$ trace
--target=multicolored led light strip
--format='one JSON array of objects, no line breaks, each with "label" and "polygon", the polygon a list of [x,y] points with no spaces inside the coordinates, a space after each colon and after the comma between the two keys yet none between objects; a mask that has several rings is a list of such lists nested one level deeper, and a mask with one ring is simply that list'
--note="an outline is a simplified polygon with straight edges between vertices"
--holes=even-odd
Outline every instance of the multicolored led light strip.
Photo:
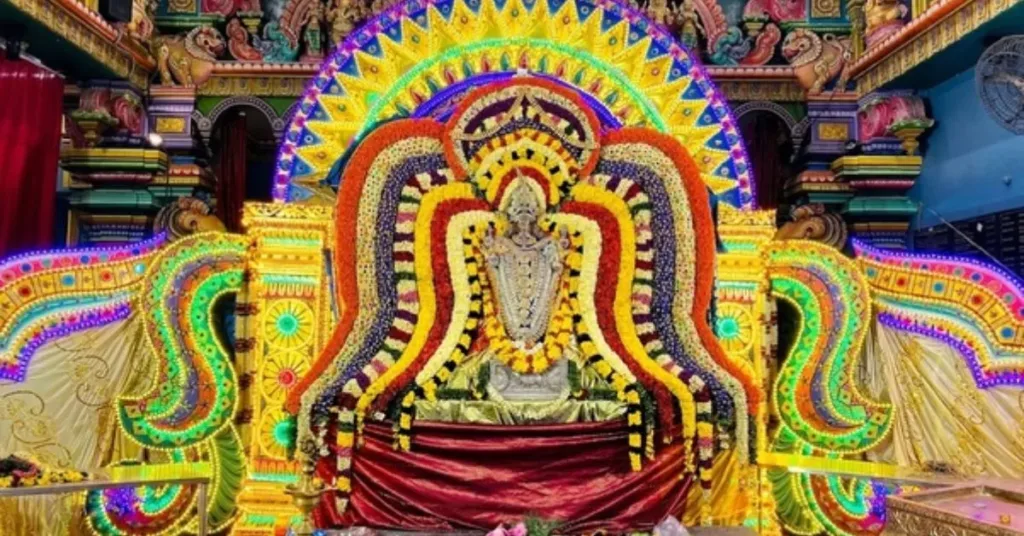
[{"label": "multicolored led light strip", "polygon": [[239,291],[242,284],[242,272],[248,240],[242,236],[219,233],[203,233],[183,238],[171,244],[153,264],[147,276],[141,299],[145,314],[147,333],[154,355],[161,359],[158,381],[154,382],[154,391],[139,398],[123,398],[120,402],[120,419],[126,433],[146,447],[171,449],[205,440],[228,423],[237,403],[237,382],[229,354],[214,331],[213,307],[221,296]]},{"label": "multicolored led light strip", "polygon": [[810,446],[832,453],[857,453],[870,449],[884,439],[892,422],[892,407],[888,404],[875,402],[863,395],[858,388],[854,372],[869,322],[870,303],[866,283],[856,264],[831,247],[811,241],[785,241],[768,244],[768,274],[774,295],[793,304],[802,316],[796,342],[780,369],[774,391],[775,404],[785,427]]},{"label": "multicolored led light strip", "polygon": [[152,256],[166,241],[166,236],[161,234],[143,243],[127,246],[29,253],[14,257],[0,264],[0,379],[21,382],[26,377],[32,357],[38,349],[49,342],[80,331],[105,325],[127,318],[132,312],[131,296],[139,287]]},{"label": "multicolored led light strip", "polygon": [[[309,84],[286,134],[279,154],[274,189],[275,201],[296,200],[303,185],[319,182],[350,143],[360,139],[371,126],[389,118],[415,116],[424,102],[436,109],[436,95],[473,77],[515,72],[520,69],[555,78],[576,87],[611,108],[631,126],[653,125],[688,143],[697,138],[700,144],[690,148],[708,185],[726,202],[749,209],[755,203],[748,159],[737,126],[724,99],[695,57],[666,31],[621,0],[544,0],[522,4],[486,0],[412,0],[395,4],[349,36],[326,61],[320,73]],[[603,25],[585,24],[586,19],[602,16]],[[514,62],[506,52],[514,49],[523,52]],[[600,35],[572,40],[592,30]],[[447,64],[464,66],[461,70],[447,69]],[[437,60],[444,55],[452,56],[447,63]]]},{"label": "multicolored led light strip", "polygon": [[871,288],[874,301],[880,312],[878,321],[889,327],[939,340],[957,350],[963,357],[979,387],[986,388],[998,385],[1024,385],[1024,287],[1021,280],[998,268],[973,259],[963,257],[883,251],[855,240],[854,246],[858,261]]}]

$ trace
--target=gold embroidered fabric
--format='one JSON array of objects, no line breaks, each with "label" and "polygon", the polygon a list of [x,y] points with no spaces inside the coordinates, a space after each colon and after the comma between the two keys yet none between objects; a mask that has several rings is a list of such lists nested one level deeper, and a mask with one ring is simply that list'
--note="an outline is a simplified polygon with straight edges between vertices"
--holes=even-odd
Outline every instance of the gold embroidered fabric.
[{"label": "gold embroidered fabric", "polygon": [[[449,422],[453,423],[497,425],[560,424],[605,421],[625,416],[626,404],[616,400],[503,401],[487,400],[439,400],[435,401],[417,400],[416,405],[417,420]],[[451,389],[473,391],[481,368],[487,366],[490,353],[479,353],[471,356],[454,371],[448,385]],[[593,370],[578,364],[580,388],[590,391],[611,389]],[[576,352],[571,349],[567,352],[568,359],[578,360]]]},{"label": "gold embroidered fabric", "polygon": [[981,475],[1008,478],[1024,478],[1024,389],[1001,386],[984,389],[977,388],[967,364],[957,350],[938,341],[876,324],[866,347],[863,380],[874,396],[889,400],[894,404],[895,417],[890,442],[874,454],[877,460],[927,470],[945,466],[964,476]]},{"label": "gold embroidered fabric", "polygon": [[423,400],[416,402],[417,420],[438,421],[466,424],[500,425],[559,424],[604,421],[620,418],[625,414],[626,405],[620,401],[602,400],[583,400],[541,401],[533,402],[442,400],[434,402]]},{"label": "gold embroidered fabric", "polygon": [[[51,467],[94,471],[109,463],[114,455],[135,457],[138,449],[121,440],[115,407],[116,398],[127,391],[141,391],[145,386],[133,384],[133,378],[149,378],[137,369],[149,366],[148,349],[144,349],[142,326],[137,317],[133,316],[123,321],[72,335],[39,348],[30,363],[26,380],[20,383],[0,381],[0,458],[13,454],[28,455]],[[83,495],[67,497],[48,496],[14,499],[0,499],[0,534],[44,534],[48,535],[89,534],[83,515]]]}]

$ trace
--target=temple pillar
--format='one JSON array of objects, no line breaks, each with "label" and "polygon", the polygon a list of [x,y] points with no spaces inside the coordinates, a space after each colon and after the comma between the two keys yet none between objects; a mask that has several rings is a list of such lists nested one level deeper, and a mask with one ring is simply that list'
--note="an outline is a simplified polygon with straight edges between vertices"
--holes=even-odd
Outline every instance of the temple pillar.
[{"label": "temple pillar", "polygon": [[856,96],[834,95],[808,101],[809,132],[810,140],[802,156],[804,170],[786,185],[786,194],[794,208],[790,216],[792,220],[781,228],[778,238],[810,238],[843,248],[848,235],[880,247],[906,248],[910,221],[917,212],[917,206],[905,196],[920,172],[922,159],[919,153],[919,138],[931,125],[920,98],[907,90],[870,94],[858,100]]},{"label": "temple pillar", "polygon": [[194,87],[170,86],[153,86],[150,91],[149,113],[152,132],[159,134],[163,139],[163,146],[172,151],[191,151],[194,147],[191,116],[195,109],[196,91]]},{"label": "temple pillar", "polygon": [[853,195],[841,210],[853,237],[880,247],[903,249],[907,247],[909,224],[919,208],[906,195],[921,170],[922,158],[919,152],[919,138],[934,122],[926,116],[923,100],[909,91],[891,91],[869,94],[860,100],[858,114],[858,136],[859,150],[838,159],[832,164],[832,170],[838,180],[848,185]]},{"label": "temple pillar", "polygon": [[66,91],[66,102],[71,102],[66,124],[66,142],[61,149],[62,185],[67,202],[67,243],[71,246],[80,246],[131,242],[143,239],[151,234],[153,217],[160,206],[146,187],[158,176],[165,175],[168,168],[168,157],[161,149],[150,146],[146,140],[147,124],[142,95],[137,89],[122,81],[94,80]]},{"label": "temple pillar", "polygon": [[205,147],[193,131],[192,113],[195,109],[196,96],[195,88],[175,86],[153,86],[150,91],[149,113],[151,132],[157,135],[161,141],[161,147],[169,154],[169,166],[166,174],[151,184],[150,190],[161,204],[166,204],[180,197],[197,197],[208,199],[215,186],[215,178],[208,165]]},{"label": "temple pillar", "polygon": [[[807,133],[808,142],[801,155],[800,166],[803,170],[785,186],[785,196],[793,208],[789,216],[792,221],[783,225],[778,238],[800,238],[824,241],[841,248],[846,240],[845,222],[837,216],[854,194],[849,184],[838,179],[832,169],[832,162],[846,153],[851,142],[857,138],[857,95],[843,93],[810,96],[807,102],[809,123]],[[830,218],[831,226],[803,225],[804,221],[812,217]]]},{"label": "temple pillar", "polygon": [[[770,392],[776,376],[777,362],[772,356],[777,340],[777,318],[775,314],[774,299],[770,296],[764,250],[776,234],[774,210],[741,211],[723,204],[720,209],[718,231],[724,249],[716,257],[718,274],[715,287],[715,332],[731,361],[749,363],[763,392]],[[738,480],[740,484],[731,488],[729,498],[723,495],[710,509],[714,519],[729,519],[730,514],[719,509],[730,508],[738,502],[746,505],[739,522],[765,536],[781,535],[781,528],[774,515],[775,505],[766,471],[755,462],[761,453],[768,451],[768,422],[776,418],[772,404],[764,403],[758,408],[755,427],[756,435],[751,459],[756,463],[740,465]],[[743,501],[736,501],[732,494],[743,497]]]},{"label": "temple pillar", "polygon": [[851,27],[851,47],[852,61],[854,62],[862,56],[865,50],[865,41],[864,37],[865,27],[865,14],[864,10],[865,0],[849,0],[847,4],[847,12]]},{"label": "temple pillar", "polygon": [[237,503],[243,513],[233,529],[237,534],[282,534],[299,512],[285,491],[286,486],[299,482],[300,462],[289,458],[296,446],[288,443],[293,434],[294,421],[283,408],[288,393],[309,370],[311,364],[327,344],[337,311],[332,300],[326,262],[334,243],[334,220],[332,207],[274,203],[245,203],[242,224],[254,243],[247,261],[246,284],[236,303],[235,367],[239,376],[240,402],[236,424],[248,455],[248,474]]}]

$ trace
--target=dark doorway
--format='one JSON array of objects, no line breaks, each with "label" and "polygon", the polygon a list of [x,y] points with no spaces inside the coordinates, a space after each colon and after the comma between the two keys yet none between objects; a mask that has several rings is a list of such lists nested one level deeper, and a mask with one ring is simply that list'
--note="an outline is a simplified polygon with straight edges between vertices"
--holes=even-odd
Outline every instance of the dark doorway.
[{"label": "dark doorway", "polygon": [[220,116],[214,125],[209,145],[213,156],[213,168],[217,176],[217,212],[230,231],[240,231],[241,212],[244,201],[259,201],[270,202],[272,198],[272,174],[276,153],[276,141],[270,121],[263,112],[254,107],[242,105],[230,109]]},{"label": "dark doorway", "polygon": [[759,207],[765,209],[777,209],[784,204],[784,185],[791,175],[793,150],[792,135],[788,126],[778,115],[768,111],[755,110],[745,114],[739,118],[738,122],[747,148],[755,178],[756,198]]}]

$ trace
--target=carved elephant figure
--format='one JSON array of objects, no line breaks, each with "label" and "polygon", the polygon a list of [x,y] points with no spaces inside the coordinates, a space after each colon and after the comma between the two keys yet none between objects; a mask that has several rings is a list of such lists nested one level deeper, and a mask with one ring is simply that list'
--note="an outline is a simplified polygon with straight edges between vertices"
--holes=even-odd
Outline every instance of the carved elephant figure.
[{"label": "carved elephant figure", "polygon": [[838,249],[845,245],[848,235],[846,224],[840,216],[827,212],[822,204],[812,204],[798,207],[793,210],[791,215],[793,220],[781,226],[775,236],[776,240],[794,239],[811,240],[823,243]]},{"label": "carved elephant figure", "polygon": [[191,197],[181,197],[174,202],[162,208],[157,215],[154,222],[154,232],[167,232],[170,239],[176,239],[198,233],[210,231],[225,231],[225,226],[217,216],[213,214],[210,206],[203,200]]}]

